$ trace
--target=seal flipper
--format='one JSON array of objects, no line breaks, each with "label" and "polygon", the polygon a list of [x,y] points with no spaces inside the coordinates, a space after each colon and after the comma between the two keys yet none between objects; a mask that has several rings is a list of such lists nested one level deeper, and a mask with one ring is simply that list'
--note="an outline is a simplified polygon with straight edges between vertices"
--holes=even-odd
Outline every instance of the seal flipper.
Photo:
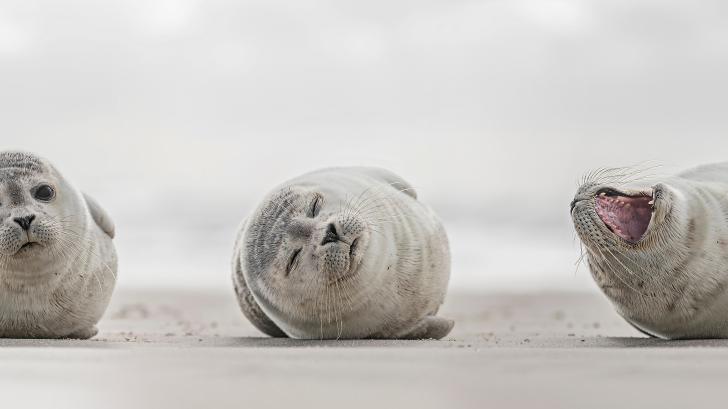
[{"label": "seal flipper", "polygon": [[96,326],[91,327],[80,330],[68,335],[68,336],[64,337],[65,339],[80,340],[84,340],[92,338],[98,334],[98,330]]},{"label": "seal flipper", "polygon": [[384,169],[372,167],[360,167],[355,169],[357,169],[366,174],[377,179],[379,179],[390,185],[397,190],[417,200],[417,193],[414,187],[398,175],[390,171]]},{"label": "seal flipper", "polygon": [[625,321],[629,324],[635,329],[641,333],[645,335],[650,338],[660,338],[652,334],[641,328],[630,320],[626,318],[625,317]]},{"label": "seal flipper", "polygon": [[115,235],[115,227],[114,223],[106,211],[90,196],[84,193],[83,196],[88,207],[89,211],[98,227],[103,231],[111,238],[113,239]]},{"label": "seal flipper", "polygon": [[245,317],[259,330],[269,336],[276,338],[286,338],[288,337],[262,310],[250,291],[246,283],[237,255],[234,261],[234,275],[233,280],[238,302]]},{"label": "seal flipper", "polygon": [[434,316],[428,316],[418,323],[414,330],[403,336],[399,337],[399,339],[420,340],[429,339],[440,340],[449,334],[453,328],[455,324],[453,320],[443,318]]}]

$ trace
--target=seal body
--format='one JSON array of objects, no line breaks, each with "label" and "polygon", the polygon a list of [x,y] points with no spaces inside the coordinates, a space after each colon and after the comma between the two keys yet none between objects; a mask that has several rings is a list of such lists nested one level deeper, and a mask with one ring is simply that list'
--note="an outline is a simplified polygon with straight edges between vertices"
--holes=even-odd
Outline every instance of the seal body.
[{"label": "seal body", "polygon": [[95,326],[104,312],[110,299],[116,280],[117,259],[113,243],[114,226],[109,217],[94,200],[78,191],[48,162],[32,154],[19,152],[0,152],[0,337],[25,338],[89,338],[98,333]]},{"label": "seal body", "polygon": [[303,339],[408,338],[442,338],[450,332],[454,322],[436,316],[439,306],[443,303],[450,274],[450,257],[447,236],[441,224],[430,208],[422,204],[409,184],[391,172],[373,168],[336,168],[313,172],[287,182],[269,194],[242,226],[235,247],[233,261],[233,281],[242,310],[253,324],[268,335]]},{"label": "seal body", "polygon": [[728,163],[703,166],[672,176],[649,181],[618,169],[597,171],[581,185],[571,206],[571,212],[576,230],[584,246],[591,273],[596,282],[626,320],[646,334],[667,339],[706,338],[728,338],[728,207]]}]

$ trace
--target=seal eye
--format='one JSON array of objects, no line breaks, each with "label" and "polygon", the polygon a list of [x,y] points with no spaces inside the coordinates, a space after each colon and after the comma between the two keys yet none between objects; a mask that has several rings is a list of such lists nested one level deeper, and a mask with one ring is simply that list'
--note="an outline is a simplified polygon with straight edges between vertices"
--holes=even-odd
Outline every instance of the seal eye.
[{"label": "seal eye", "polygon": [[293,252],[286,269],[286,276],[288,276],[296,267],[297,266],[299,257],[303,249],[299,249]]},{"label": "seal eye", "polygon": [[34,194],[34,198],[40,201],[47,202],[52,200],[55,196],[55,191],[51,186],[47,185],[39,185],[35,190]]},{"label": "seal eye", "polygon": [[312,202],[311,207],[309,211],[309,217],[313,218],[317,217],[320,212],[323,202],[323,198],[322,196],[317,194]]}]

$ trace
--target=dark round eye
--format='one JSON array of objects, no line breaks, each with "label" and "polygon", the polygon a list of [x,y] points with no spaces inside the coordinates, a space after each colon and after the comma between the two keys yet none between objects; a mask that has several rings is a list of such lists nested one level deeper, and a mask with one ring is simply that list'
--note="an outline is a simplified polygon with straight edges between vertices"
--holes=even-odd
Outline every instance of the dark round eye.
[{"label": "dark round eye", "polygon": [[311,206],[309,212],[309,216],[313,218],[314,217],[318,216],[319,213],[323,204],[323,196],[316,194],[311,204]]},{"label": "dark round eye", "polygon": [[40,185],[35,189],[34,196],[36,200],[43,201],[49,201],[53,199],[55,195],[55,190],[51,186],[47,185]]}]

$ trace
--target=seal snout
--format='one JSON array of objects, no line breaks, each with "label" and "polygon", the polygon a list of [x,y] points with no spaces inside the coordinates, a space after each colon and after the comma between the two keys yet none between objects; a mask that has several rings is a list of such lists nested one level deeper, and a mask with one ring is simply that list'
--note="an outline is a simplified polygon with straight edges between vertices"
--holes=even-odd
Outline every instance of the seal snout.
[{"label": "seal snout", "polygon": [[327,224],[323,235],[320,239],[320,246],[324,255],[321,270],[335,278],[340,278],[354,273],[360,261],[360,243],[364,230],[363,223],[357,219],[353,218],[341,218],[331,221]]},{"label": "seal snout", "polygon": [[349,256],[350,258],[354,257],[357,247],[359,243],[359,234],[357,234],[347,240],[340,235],[340,227],[338,230],[334,223],[330,223],[327,227],[325,235],[322,241],[321,246],[325,246],[331,243],[346,243],[349,247]]},{"label": "seal snout", "polygon": [[610,188],[599,190],[595,202],[595,208],[599,217],[612,232],[629,243],[635,244],[641,240],[646,232],[651,221],[654,208],[654,200],[652,196],[645,194],[629,195]]}]

